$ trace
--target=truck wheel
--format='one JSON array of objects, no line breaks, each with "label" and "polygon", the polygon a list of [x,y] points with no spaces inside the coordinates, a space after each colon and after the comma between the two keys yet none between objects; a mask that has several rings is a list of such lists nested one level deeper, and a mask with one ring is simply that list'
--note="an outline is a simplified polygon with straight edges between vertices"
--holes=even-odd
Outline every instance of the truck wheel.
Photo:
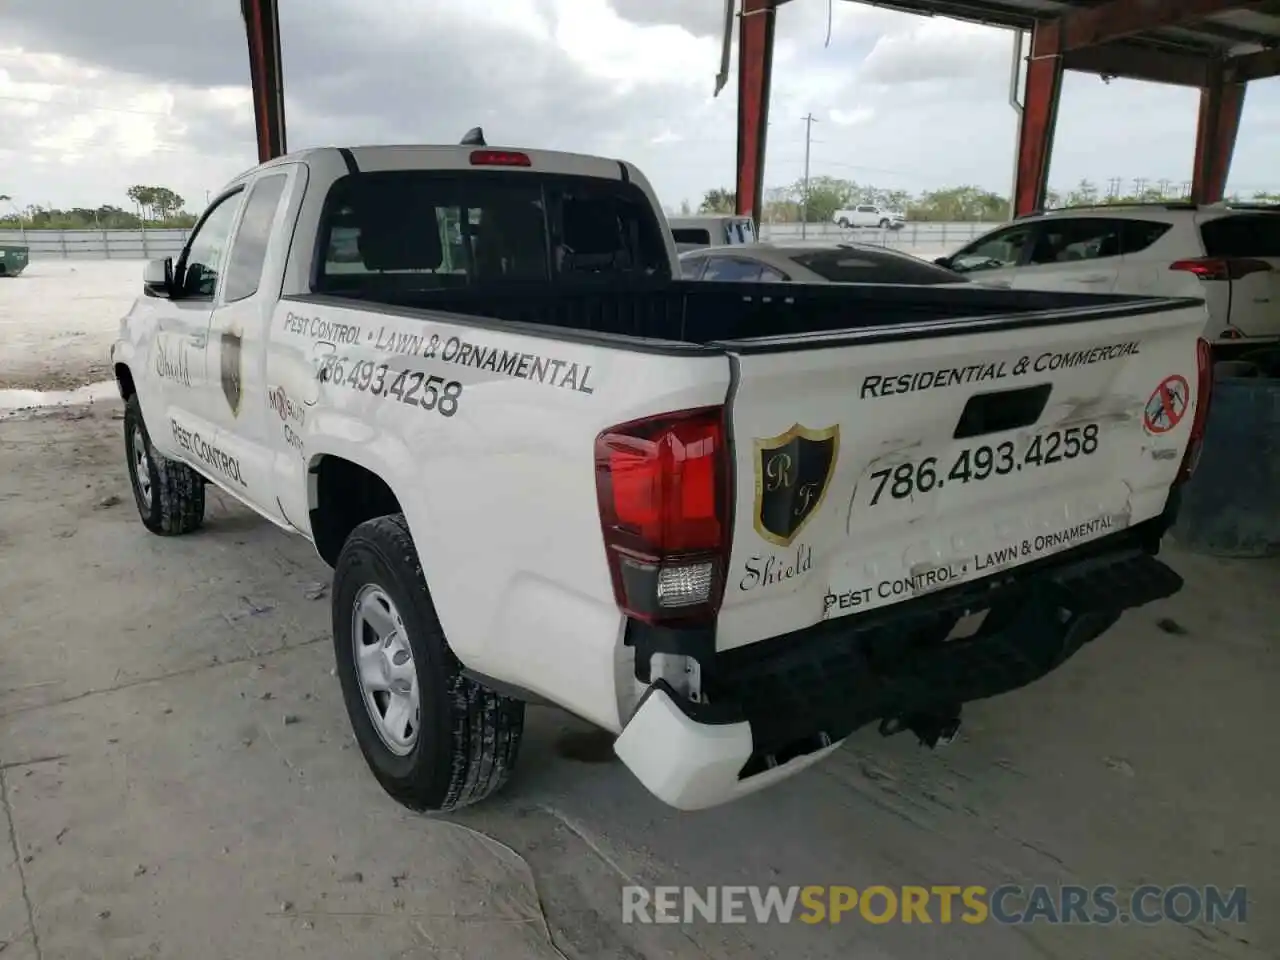
[{"label": "truck wheel", "polygon": [[839,218],[838,225],[842,228],[849,228],[850,224],[849,220],[846,218]]},{"label": "truck wheel", "polygon": [[888,229],[891,225],[890,220],[886,219],[881,219],[878,226],[882,229]]},{"label": "truck wheel", "polygon": [[400,514],[370,520],[356,527],[344,545],[335,568],[332,613],[337,672],[354,734],[370,768],[387,793],[404,806],[420,811],[445,811],[478,802],[503,786],[515,765],[523,730],[524,702],[500,695],[463,675],[460,664],[446,643],[404,516]]},{"label": "truck wheel", "polygon": [[143,525],[154,534],[172,536],[187,534],[199,528],[203,523],[205,507],[204,479],[187,465],[167,458],[157,452],[151,443],[137,396],[133,395],[126,401],[124,428],[127,461],[132,488]]}]

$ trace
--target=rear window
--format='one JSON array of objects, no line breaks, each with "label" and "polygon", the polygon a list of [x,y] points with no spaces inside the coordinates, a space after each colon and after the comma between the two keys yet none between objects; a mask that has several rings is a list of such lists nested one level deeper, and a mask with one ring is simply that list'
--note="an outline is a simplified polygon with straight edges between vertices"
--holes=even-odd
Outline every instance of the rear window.
[{"label": "rear window", "polygon": [[360,296],[386,290],[402,291],[459,288],[475,284],[560,282],[603,275],[671,276],[662,230],[644,194],[632,184],[604,180],[496,172],[394,171],[352,174],[335,182],[325,202],[318,238],[321,250],[313,283],[314,291]]},{"label": "rear window", "polygon": [[673,238],[677,244],[686,244],[700,246],[710,246],[711,239],[709,230],[698,228],[676,228],[672,230]]},{"label": "rear window", "polygon": [[1206,255],[1213,257],[1253,257],[1280,258],[1280,214],[1262,213],[1231,215],[1203,223],[1200,228]]},{"label": "rear window", "polygon": [[797,263],[831,282],[912,284],[919,285],[965,282],[964,278],[949,270],[923,261],[909,255],[886,250],[839,249],[798,255],[791,258]]}]

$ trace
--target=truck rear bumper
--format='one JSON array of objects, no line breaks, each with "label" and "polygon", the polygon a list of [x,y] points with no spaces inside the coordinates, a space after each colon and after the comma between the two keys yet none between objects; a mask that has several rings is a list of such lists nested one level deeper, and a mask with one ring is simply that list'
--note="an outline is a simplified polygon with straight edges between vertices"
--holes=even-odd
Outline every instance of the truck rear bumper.
[{"label": "truck rear bumper", "polygon": [[[828,755],[854,730],[878,720],[884,729],[917,728],[913,719],[957,715],[962,704],[1019,688],[1049,673],[1113,624],[1123,611],[1172,595],[1182,587],[1181,578],[1149,553],[1119,543],[1111,550],[1074,552],[1000,583],[976,584],[908,601],[880,613],[828,621],[789,635],[718,653],[700,665],[706,703],[691,702],[661,680],[652,683],[615,744],[615,751],[643,784],[664,802],[681,809],[698,809],[729,801],[789,777]],[[979,632],[965,639],[946,639],[965,612],[989,610]]]},{"label": "truck rear bumper", "polygon": [[839,747],[837,742],[746,778],[739,776],[754,752],[751,724],[745,720],[718,724],[699,720],[689,712],[693,706],[661,680],[650,687],[615,744],[615,752],[644,786],[662,801],[681,810],[694,810],[720,804],[759,790],[788,777],[817,762]]}]

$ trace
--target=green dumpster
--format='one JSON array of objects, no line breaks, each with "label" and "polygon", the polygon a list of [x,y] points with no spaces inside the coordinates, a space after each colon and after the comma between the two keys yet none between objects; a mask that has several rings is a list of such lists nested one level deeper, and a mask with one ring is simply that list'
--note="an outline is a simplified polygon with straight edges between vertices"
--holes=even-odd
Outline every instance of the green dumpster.
[{"label": "green dumpster", "polygon": [[0,244],[0,276],[16,276],[22,273],[28,264],[28,248],[24,246]]}]

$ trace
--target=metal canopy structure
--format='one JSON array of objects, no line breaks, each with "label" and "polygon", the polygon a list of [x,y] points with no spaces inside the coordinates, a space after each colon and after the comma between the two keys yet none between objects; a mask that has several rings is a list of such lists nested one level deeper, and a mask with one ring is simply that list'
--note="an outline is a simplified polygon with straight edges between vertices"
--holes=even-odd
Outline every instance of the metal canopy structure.
[{"label": "metal canopy structure", "polygon": [[[1043,207],[1064,70],[1070,70],[1200,88],[1201,94],[1192,182],[1192,199],[1203,204],[1223,198],[1248,81],[1280,75],[1280,0],[896,0],[880,2],[871,5],[927,16],[946,16],[992,26],[1029,31],[1032,36],[1018,146],[1014,209],[1020,215]],[[791,0],[743,0],[739,20],[739,105],[737,211],[760,217],[776,8]]]},{"label": "metal canopy structure", "polygon": [[[993,26],[1030,31],[1032,36],[1018,149],[1014,212],[1023,214],[1043,206],[1064,70],[1069,70],[1197,87],[1201,92],[1191,196],[1199,203],[1220,200],[1224,193],[1247,84],[1253,80],[1280,75],[1280,0],[893,0],[872,5],[928,16],[947,16]],[[739,3],[737,211],[760,219],[776,10],[789,0],[726,0],[726,28],[732,30],[734,5]],[[248,44],[259,158],[262,163],[286,152],[285,119],[278,0],[240,0]]]},{"label": "metal canopy structure", "polygon": [[278,10],[278,0],[241,0],[242,14],[246,28],[259,160],[262,163],[286,153],[285,118],[283,87],[283,73]]}]

